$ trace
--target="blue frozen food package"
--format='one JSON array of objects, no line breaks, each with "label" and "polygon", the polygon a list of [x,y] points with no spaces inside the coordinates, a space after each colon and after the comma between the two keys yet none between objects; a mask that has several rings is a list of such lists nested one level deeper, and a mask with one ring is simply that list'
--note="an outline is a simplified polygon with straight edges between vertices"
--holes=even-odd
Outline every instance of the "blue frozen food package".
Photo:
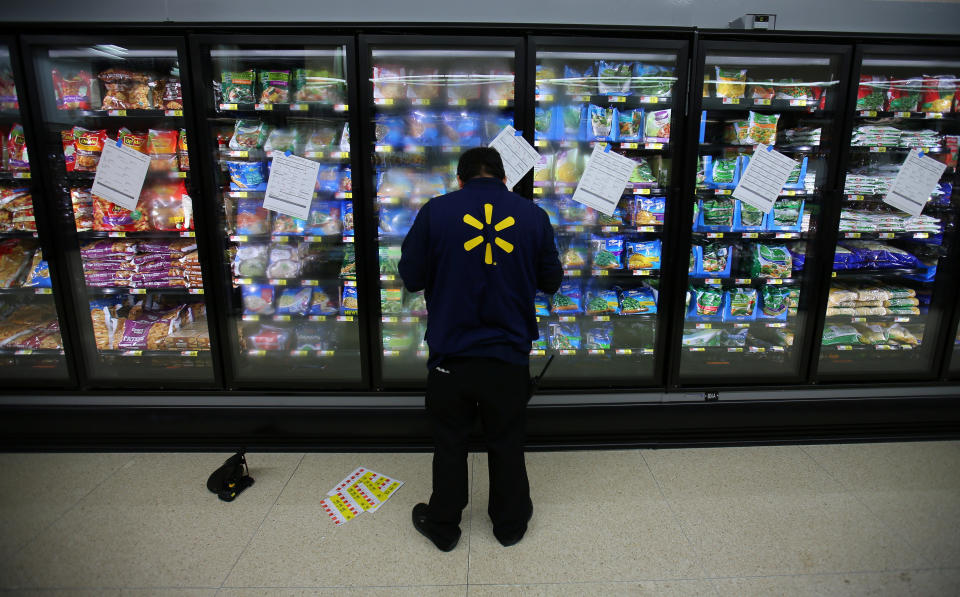
[{"label": "blue frozen food package", "polygon": [[616,120],[617,122],[617,133],[616,140],[622,142],[641,141],[643,137],[643,128],[644,124],[643,113],[643,109],[635,109],[617,110]]},{"label": "blue frozen food package", "polygon": [[595,235],[591,237],[592,267],[595,269],[623,269],[623,264],[622,257],[624,246],[624,242],[623,238],[619,236],[605,237]]},{"label": "blue frozen food package", "polygon": [[409,113],[406,118],[407,130],[405,144],[420,147],[430,147],[440,145],[440,136],[438,124],[438,118],[435,113],[424,111],[416,110]]},{"label": "blue frozen food package", "polygon": [[276,304],[276,313],[279,315],[306,315],[309,310],[312,296],[312,288],[308,286],[300,288],[284,288],[281,292]]},{"label": "blue frozen food package", "polygon": [[338,314],[338,308],[335,302],[337,298],[337,293],[332,294],[326,289],[315,287],[312,292],[308,314],[312,316],[329,316]]},{"label": "blue frozen food package", "polygon": [[619,304],[617,290],[613,288],[602,288],[594,281],[589,284],[585,293],[585,311],[587,315],[596,316],[598,315],[619,314]]},{"label": "blue frozen food package", "polygon": [[269,315],[274,313],[274,287],[269,285],[251,284],[241,286],[241,292],[243,308],[244,315]]},{"label": "blue frozen food package", "polygon": [[230,189],[236,191],[265,191],[267,186],[267,179],[262,162],[251,162],[227,161],[227,165],[230,177]]},{"label": "blue frozen food package", "polygon": [[376,145],[399,145],[403,142],[405,125],[404,120],[396,116],[379,115],[376,119],[374,125],[374,137]]},{"label": "blue frozen food package", "polygon": [[615,109],[610,107],[599,106],[591,104],[588,109],[587,140],[594,141],[612,141],[615,137],[617,127]]},{"label": "blue frozen food package", "polygon": [[657,313],[657,302],[655,294],[650,287],[644,286],[643,287],[632,289],[623,289],[620,294],[620,313],[624,315],[648,315]]},{"label": "blue frozen food package", "polygon": [[613,324],[609,322],[595,324],[587,329],[585,336],[585,348],[592,350],[608,350],[612,348],[613,342]]},{"label": "blue frozen food package", "polygon": [[340,183],[340,170],[338,166],[334,165],[321,165],[318,171],[317,180],[315,187],[316,192],[331,193],[337,193]]},{"label": "blue frozen food package", "polygon": [[594,69],[592,65],[588,66],[581,70],[568,65],[564,66],[564,76],[563,83],[566,87],[566,93],[569,95],[592,95],[597,93],[597,82],[594,76]]},{"label": "blue frozen food package", "polygon": [[329,201],[319,200],[312,200],[310,207],[308,217],[306,221],[305,233],[309,235],[339,235],[343,232],[341,214],[341,205],[350,201],[343,202],[336,200]]},{"label": "blue frozen food package", "polygon": [[441,114],[442,145],[468,147],[480,146],[482,139],[481,131],[482,121],[480,115],[474,112],[460,111],[446,111]]},{"label": "blue frozen food package", "polygon": [[579,325],[575,323],[550,323],[550,338],[549,336],[550,347],[555,350],[575,350],[581,348],[581,334]]},{"label": "blue frozen food package", "polygon": [[342,227],[344,236],[354,236],[353,204],[351,200],[344,200],[342,206],[341,212],[342,222]]},{"label": "blue frozen food package", "polygon": [[582,305],[582,294],[579,282],[567,280],[562,283],[560,289],[553,296],[551,302],[551,310],[554,314],[563,315],[568,315],[579,314],[583,312]]},{"label": "blue frozen food package", "polygon": [[243,198],[237,201],[236,226],[236,232],[240,235],[253,235],[268,234],[270,231],[270,212],[262,207],[262,199]]},{"label": "blue frozen food package", "polygon": [[405,236],[411,227],[416,214],[405,207],[395,207],[381,206],[380,210],[379,225],[379,232],[384,235],[399,236]]},{"label": "blue frozen food package", "polygon": [[559,208],[556,201],[541,199],[535,199],[535,204],[547,213],[551,226],[559,226],[561,222]]},{"label": "blue frozen food package", "polygon": [[350,285],[344,285],[342,293],[342,299],[340,305],[340,314],[346,316],[353,315],[357,315],[358,311],[358,296],[356,286]]},{"label": "blue frozen food package", "polygon": [[565,225],[592,225],[596,222],[597,212],[593,209],[569,197],[564,197],[555,203],[559,212],[561,223]]},{"label": "blue frozen food package", "polygon": [[541,291],[537,291],[535,295],[535,314],[539,317],[546,317],[550,315],[550,297]]},{"label": "blue frozen food package", "polygon": [[660,269],[661,263],[661,242],[658,238],[657,240],[626,242],[626,258],[627,268],[631,270],[656,270]]},{"label": "blue frozen food package", "polygon": [[535,108],[535,139],[551,139],[553,128],[553,117],[556,111],[552,108],[543,108],[539,106]]},{"label": "blue frozen food package", "polygon": [[863,261],[862,257],[844,246],[838,245],[835,249],[833,270],[838,271],[843,270],[860,269],[864,267]]}]

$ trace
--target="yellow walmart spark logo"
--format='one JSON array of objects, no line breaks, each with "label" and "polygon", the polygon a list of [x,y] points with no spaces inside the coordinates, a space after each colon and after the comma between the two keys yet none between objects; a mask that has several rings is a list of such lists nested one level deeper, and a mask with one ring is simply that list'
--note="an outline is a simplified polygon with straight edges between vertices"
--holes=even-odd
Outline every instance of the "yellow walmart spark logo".
[{"label": "yellow walmart spark logo", "polygon": [[[483,231],[485,225],[472,215],[468,213],[463,216],[464,223],[478,230]],[[485,241],[483,235],[478,235],[464,242],[464,248],[467,253]],[[511,215],[494,225],[494,230],[498,232],[514,225],[515,221]],[[515,247],[512,244],[498,237],[494,237],[494,243],[506,253],[511,253]],[[484,206],[484,217],[486,225],[491,225],[493,208],[492,204],[486,203]],[[493,260],[491,243],[487,242],[485,245],[485,253],[484,262],[489,265],[494,264]]]}]

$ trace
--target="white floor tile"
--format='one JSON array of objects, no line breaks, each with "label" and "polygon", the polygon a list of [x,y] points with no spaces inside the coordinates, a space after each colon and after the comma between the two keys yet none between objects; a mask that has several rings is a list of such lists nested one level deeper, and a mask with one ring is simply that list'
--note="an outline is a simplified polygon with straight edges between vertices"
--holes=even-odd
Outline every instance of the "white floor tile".
[{"label": "white floor tile", "polygon": [[199,587],[218,588],[299,462],[302,454],[251,454],[247,456],[256,483],[233,502],[224,503],[206,489],[207,476],[225,460],[226,454],[138,454],[131,463],[101,485],[11,560],[4,561],[0,581],[6,587],[38,588],[53,587]]}]

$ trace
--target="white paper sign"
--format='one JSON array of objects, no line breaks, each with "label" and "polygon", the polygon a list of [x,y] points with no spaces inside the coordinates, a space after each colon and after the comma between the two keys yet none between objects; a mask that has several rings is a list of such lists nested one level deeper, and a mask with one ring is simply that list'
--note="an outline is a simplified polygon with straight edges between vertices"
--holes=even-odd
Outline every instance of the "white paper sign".
[{"label": "white paper sign", "polygon": [[919,150],[913,149],[908,155],[900,169],[895,180],[888,193],[884,198],[884,202],[913,216],[919,216],[937,185],[946,167],[943,163],[926,156],[920,157]]},{"label": "white paper sign", "polygon": [[150,163],[150,156],[139,152],[127,146],[117,146],[115,140],[106,139],[91,190],[91,193],[129,210],[135,211]]},{"label": "white paper sign", "polygon": [[307,219],[317,180],[320,164],[307,159],[291,155],[275,155],[273,159],[263,204],[263,208],[301,219]]},{"label": "white paper sign", "polygon": [[521,136],[516,134],[515,130],[512,126],[508,125],[489,143],[488,147],[494,148],[501,156],[507,178],[506,187],[511,190],[536,163],[540,157],[539,153]]},{"label": "white paper sign", "polygon": [[607,215],[612,215],[637,164],[633,160],[612,151],[605,151],[605,147],[599,144],[594,146],[594,150],[589,159],[572,198],[576,201],[593,208]]},{"label": "white paper sign", "polygon": [[774,150],[769,150],[765,144],[758,144],[746,170],[742,175],[738,184],[732,194],[733,197],[761,210],[765,213],[769,213],[794,168],[800,165],[796,161],[781,153]]}]

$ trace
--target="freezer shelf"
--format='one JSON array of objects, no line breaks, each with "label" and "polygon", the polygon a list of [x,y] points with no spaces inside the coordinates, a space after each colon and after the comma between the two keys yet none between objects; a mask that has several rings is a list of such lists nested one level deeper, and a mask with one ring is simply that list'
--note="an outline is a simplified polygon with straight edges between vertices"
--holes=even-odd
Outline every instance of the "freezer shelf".
[{"label": "freezer shelf", "polygon": [[[87,45],[51,44],[48,40],[32,46],[34,68],[41,101],[46,150],[54,158],[55,183],[49,187],[69,227],[68,258],[87,369],[85,375],[93,383],[146,383],[168,385],[214,384],[214,372],[203,281],[197,242],[193,197],[197,197],[191,178],[183,91],[179,69],[181,48],[173,41],[158,43],[95,40]],[[90,193],[104,146],[115,141],[150,156],[150,166],[135,210],[129,210]]]},{"label": "freezer shelf", "polygon": [[[807,315],[801,308],[814,288],[805,255],[817,238],[820,212],[836,146],[837,106],[842,105],[841,72],[842,50],[808,52],[799,44],[787,50],[772,44],[763,52],[742,43],[705,43],[703,79],[691,242],[680,352],[679,383],[748,382],[800,377]],[[764,143],[797,162],[769,213],[732,197],[758,143]]]},{"label": "freezer shelf", "polygon": [[[825,380],[863,375],[931,374],[944,308],[938,284],[938,266],[952,246],[956,214],[953,197],[960,132],[954,98],[960,62],[940,61],[935,64],[911,52],[890,56],[865,52],[859,66],[858,88],[840,218],[840,229],[825,317],[818,371],[819,377]],[[908,151],[918,147],[932,158],[948,166],[919,216],[911,216],[883,202]]]},{"label": "freezer shelf", "polygon": [[[206,107],[206,132],[215,150],[209,182],[215,195],[221,247],[228,259],[221,284],[228,290],[227,318],[231,377],[238,384],[263,385],[282,383],[330,387],[358,384],[362,380],[354,240],[350,124],[347,71],[348,47],[338,43],[302,45],[265,38],[261,41],[228,46],[211,39],[200,44],[206,80],[213,81]],[[284,155],[298,156],[320,164],[318,174],[306,215],[264,208],[274,158]]]},{"label": "freezer shelf", "polygon": [[425,378],[428,349],[424,337],[426,326],[426,304],[423,292],[411,293],[405,289],[397,271],[401,244],[420,207],[432,198],[457,189],[456,166],[461,154],[468,149],[487,144],[507,125],[514,125],[514,89],[515,51],[511,48],[466,49],[456,50],[438,47],[433,49],[375,45],[370,52],[372,95],[366,98],[373,112],[370,153],[374,172],[371,188],[376,192],[369,200],[377,217],[380,308],[379,328],[381,373],[384,383],[422,382]]},{"label": "freezer shelf", "polygon": [[63,345],[48,265],[43,254],[33,211],[41,207],[38,200],[44,195],[39,190],[39,182],[32,178],[30,157],[27,151],[22,108],[19,98],[24,82],[15,81],[8,47],[0,44],[0,137],[5,141],[0,166],[0,377],[11,382],[65,382],[68,377]]}]

